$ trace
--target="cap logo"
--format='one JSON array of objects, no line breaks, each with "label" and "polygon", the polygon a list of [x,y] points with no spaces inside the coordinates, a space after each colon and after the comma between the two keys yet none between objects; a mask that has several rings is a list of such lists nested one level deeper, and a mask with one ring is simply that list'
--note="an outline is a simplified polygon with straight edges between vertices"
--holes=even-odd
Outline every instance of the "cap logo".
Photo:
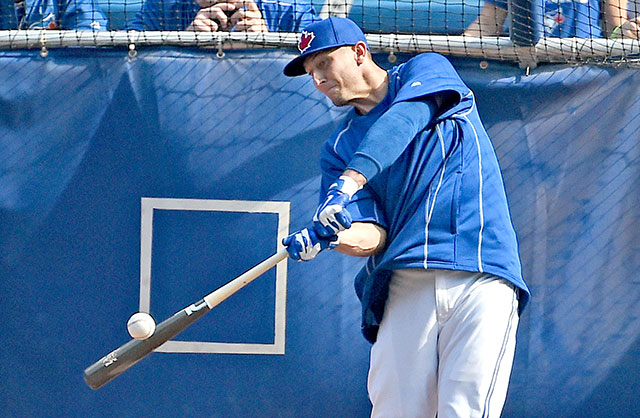
[{"label": "cap logo", "polygon": [[312,32],[303,31],[299,42],[298,47],[300,51],[300,53],[302,53],[309,48],[313,39],[315,38],[315,34]]}]

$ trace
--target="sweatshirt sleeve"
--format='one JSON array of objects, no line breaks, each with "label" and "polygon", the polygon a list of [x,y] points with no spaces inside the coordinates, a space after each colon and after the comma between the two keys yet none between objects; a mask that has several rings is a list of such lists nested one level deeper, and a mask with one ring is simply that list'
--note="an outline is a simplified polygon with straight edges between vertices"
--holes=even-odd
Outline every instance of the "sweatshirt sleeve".
[{"label": "sweatshirt sleeve", "polygon": [[391,165],[396,161],[419,132],[427,126],[437,111],[437,104],[434,96],[426,96],[419,99],[399,102],[393,105],[371,126],[347,167],[360,173],[369,181],[376,175]]}]

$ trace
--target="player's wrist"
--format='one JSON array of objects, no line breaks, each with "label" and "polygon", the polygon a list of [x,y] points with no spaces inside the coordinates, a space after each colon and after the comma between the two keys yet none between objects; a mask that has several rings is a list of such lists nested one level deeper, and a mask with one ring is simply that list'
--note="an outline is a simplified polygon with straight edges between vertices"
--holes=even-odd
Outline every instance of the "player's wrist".
[{"label": "player's wrist", "polygon": [[367,182],[367,179],[371,179],[377,175],[381,172],[383,168],[379,161],[366,154],[356,153],[352,158],[345,173],[349,172],[353,174],[357,174],[359,176],[364,180],[363,184]]},{"label": "player's wrist", "polygon": [[312,239],[315,243],[319,243],[322,249],[322,250],[327,249],[333,249],[337,247],[340,243],[340,239],[338,235],[322,236],[318,234],[314,227],[309,227],[310,234],[313,234]]},{"label": "player's wrist", "polygon": [[337,235],[333,235],[325,237],[318,234],[313,227],[309,227],[303,229],[284,238],[282,242],[291,258],[298,261],[308,261],[314,258],[321,252],[328,249],[332,250],[339,245],[339,239]]},{"label": "player's wrist", "polygon": [[351,198],[352,198],[354,194],[362,188],[354,179],[345,175],[341,175],[338,179],[330,188],[330,190],[338,190],[346,194]]}]

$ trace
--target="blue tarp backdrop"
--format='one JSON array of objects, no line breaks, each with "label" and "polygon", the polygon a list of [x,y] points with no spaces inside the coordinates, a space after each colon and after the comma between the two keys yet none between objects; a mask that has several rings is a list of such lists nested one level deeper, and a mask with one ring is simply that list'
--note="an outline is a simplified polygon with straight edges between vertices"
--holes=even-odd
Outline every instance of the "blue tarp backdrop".
[{"label": "blue tarp backdrop", "polygon": [[[345,114],[321,96],[306,77],[287,79],[280,71],[294,52],[257,50],[229,52],[221,60],[214,51],[164,48],[143,50],[131,61],[123,49],[53,49],[45,60],[37,51],[4,51],[0,59],[0,335],[0,417],[367,417],[366,378],[369,346],[359,332],[359,307],[351,283],[362,262],[329,251],[310,263],[287,263],[285,354],[155,353],[101,389],[93,392],[82,380],[83,369],[127,340],[126,319],[139,308],[141,293],[141,231],[141,198],[290,202],[290,231],[307,225],[316,202],[319,180],[318,153],[322,142]],[[490,62],[485,70],[473,59],[452,60],[476,95],[480,113],[496,146],[521,247],[524,274],[534,296],[521,319],[516,356],[504,417],[640,417],[636,391],[640,380],[640,72],[591,66],[540,67],[527,77],[514,65]],[[153,219],[150,312],[161,321],[276,251],[278,216],[274,213],[162,210]],[[272,270],[229,299],[182,334],[176,340],[245,344],[273,344],[276,325],[276,273]],[[387,68],[386,55],[375,58]]]}]

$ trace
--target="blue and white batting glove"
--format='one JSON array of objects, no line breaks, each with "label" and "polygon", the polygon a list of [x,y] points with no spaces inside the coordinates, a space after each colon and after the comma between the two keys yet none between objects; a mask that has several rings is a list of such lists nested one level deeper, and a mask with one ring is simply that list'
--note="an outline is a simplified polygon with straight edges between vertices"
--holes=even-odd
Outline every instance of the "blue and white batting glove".
[{"label": "blue and white batting glove", "polygon": [[313,229],[314,228],[305,228],[283,239],[283,244],[286,248],[290,258],[299,261],[308,261],[314,258],[322,251],[328,248],[331,249],[335,248],[338,244],[338,236],[332,236],[327,238],[319,237]]},{"label": "blue and white batting glove", "polygon": [[325,200],[317,209],[313,218],[313,226],[316,232],[322,237],[327,237],[335,235],[340,231],[347,229],[351,226],[352,220],[351,216],[346,208],[352,197],[360,188],[356,181],[347,176],[341,176],[337,181],[330,186]]}]

